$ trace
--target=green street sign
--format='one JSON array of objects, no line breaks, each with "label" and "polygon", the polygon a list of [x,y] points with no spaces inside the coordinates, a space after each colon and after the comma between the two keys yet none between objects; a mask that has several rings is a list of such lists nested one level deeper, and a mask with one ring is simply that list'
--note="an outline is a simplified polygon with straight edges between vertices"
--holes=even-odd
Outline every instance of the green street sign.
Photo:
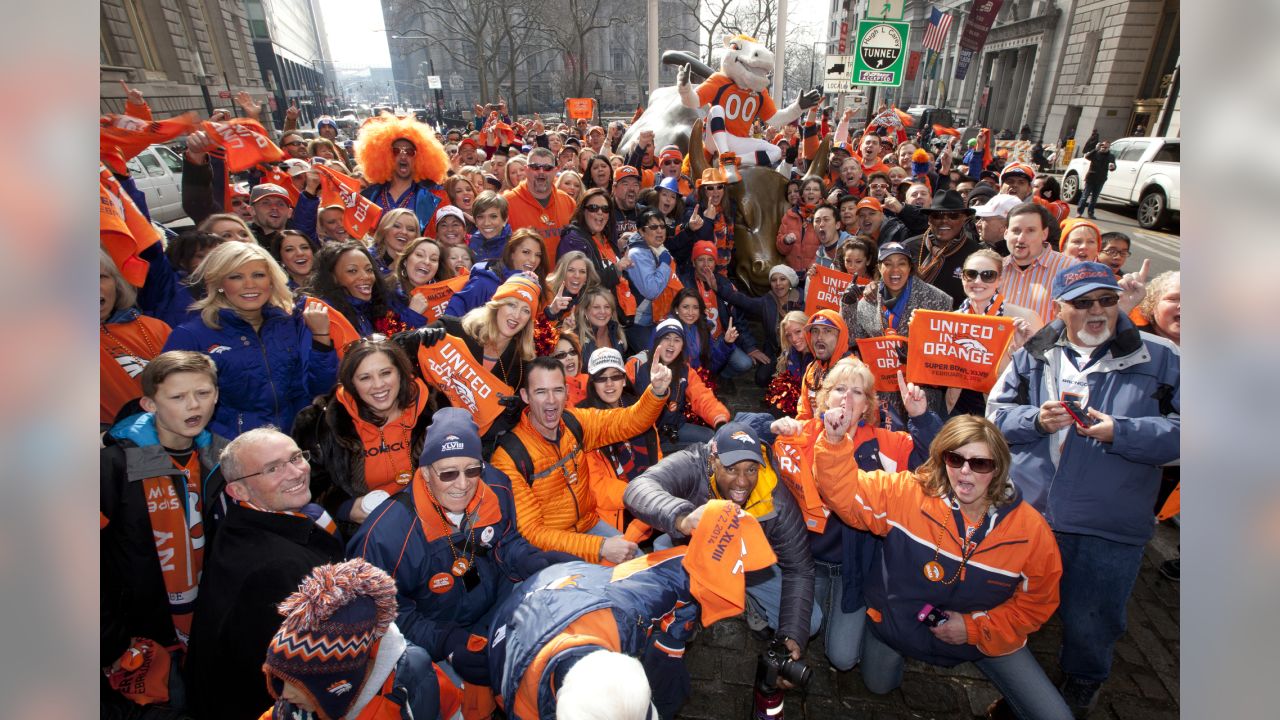
[{"label": "green street sign", "polygon": [[907,49],[909,24],[905,22],[863,19],[859,23],[854,54],[854,62],[851,81],[854,86],[863,85],[894,87],[901,86],[908,53]]}]

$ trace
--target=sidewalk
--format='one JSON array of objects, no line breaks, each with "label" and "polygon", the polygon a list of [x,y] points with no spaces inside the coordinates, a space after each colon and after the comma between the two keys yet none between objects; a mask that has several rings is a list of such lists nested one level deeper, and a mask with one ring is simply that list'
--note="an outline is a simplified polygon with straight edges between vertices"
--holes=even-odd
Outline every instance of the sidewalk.
[{"label": "sidewalk", "polygon": [[[1171,720],[1179,717],[1179,585],[1160,576],[1157,566],[1177,553],[1179,529],[1167,523],[1158,527],[1155,539],[1148,545],[1141,572],[1128,606],[1128,632],[1116,647],[1112,676],[1104,687],[1092,720]],[[908,660],[902,687],[887,696],[872,695],[862,683],[858,669],[840,674],[827,664],[820,635],[809,646],[805,658],[814,673],[806,699],[795,690],[788,695],[785,711],[790,718],[853,718],[871,720],[909,719],[968,720],[982,717],[998,693],[971,663],[944,670]],[[724,720],[750,717],[756,657],[766,645],[751,634],[742,619],[728,619],[702,631],[685,655],[693,680],[693,694],[678,717],[688,720]],[[1030,646],[1053,682],[1062,680],[1055,658],[1061,637],[1061,625],[1056,616],[1030,639]],[[721,397],[733,410],[756,410],[761,392],[748,381],[738,381],[738,389]]]}]

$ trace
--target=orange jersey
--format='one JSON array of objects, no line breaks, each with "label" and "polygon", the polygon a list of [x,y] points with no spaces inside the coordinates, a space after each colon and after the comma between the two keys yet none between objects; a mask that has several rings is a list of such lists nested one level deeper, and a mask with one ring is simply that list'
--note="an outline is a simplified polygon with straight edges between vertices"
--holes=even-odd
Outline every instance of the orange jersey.
[{"label": "orange jersey", "polygon": [[727,75],[717,71],[695,89],[700,102],[704,105],[718,105],[723,107],[726,121],[726,129],[730,134],[745,137],[751,137],[751,126],[757,116],[766,121],[776,114],[777,108],[767,90],[757,92],[748,90],[737,85]]},{"label": "orange jersey", "polygon": [[170,333],[170,327],[162,321],[146,316],[140,316],[129,322],[104,325],[100,331],[100,423],[110,423],[126,403],[141,396],[140,374],[145,367],[162,349]]}]

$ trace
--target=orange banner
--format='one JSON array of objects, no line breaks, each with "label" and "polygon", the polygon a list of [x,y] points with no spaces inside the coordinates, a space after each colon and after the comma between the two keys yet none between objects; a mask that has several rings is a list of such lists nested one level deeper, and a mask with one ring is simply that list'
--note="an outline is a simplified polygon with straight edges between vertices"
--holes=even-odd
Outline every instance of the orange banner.
[{"label": "orange banner", "polygon": [[871,371],[876,379],[875,388],[877,392],[898,392],[897,371],[902,365],[900,358],[900,350],[906,344],[907,338],[895,335],[856,340],[861,358]]},{"label": "orange banner", "polygon": [[923,310],[916,310],[912,315],[905,373],[907,380],[919,384],[969,389],[984,393],[989,392],[997,380],[1000,364],[1014,333],[1012,318]]},{"label": "orange banner", "polygon": [[160,232],[150,223],[106,166],[100,163],[100,244],[116,264],[122,275],[131,284],[138,287],[143,285],[148,269],[148,263],[138,257],[139,253],[160,240]]},{"label": "orange banner", "polygon": [[284,152],[271,141],[262,125],[256,121],[246,118],[236,118],[223,122],[206,121],[200,124],[211,140],[226,150],[226,165],[229,172],[241,172],[261,163],[278,162],[284,158]]},{"label": "orange banner", "polygon": [[462,340],[447,334],[444,339],[430,347],[420,347],[418,353],[419,366],[425,380],[448,398],[452,406],[466,409],[472,414],[482,434],[488,431],[494,421],[504,409],[499,401],[502,396],[514,396],[513,389],[499,380],[474,358]]},{"label": "orange banner", "polygon": [[596,102],[593,98],[567,98],[565,101],[566,113],[571,120],[582,119],[590,120],[594,117]]},{"label": "orange banner", "polygon": [[321,207],[332,205],[340,205],[345,208],[343,222],[350,237],[357,240],[362,239],[376,228],[383,211],[377,204],[360,194],[360,183],[355,179],[341,173],[326,165],[315,165],[321,176]]},{"label": "orange banner", "polygon": [[777,459],[778,475],[791,493],[802,513],[808,531],[821,534],[825,531],[830,512],[823,504],[819,495],[812,475],[813,461],[813,436],[779,436],[775,442],[774,448]]},{"label": "orange banner", "polygon": [[815,266],[813,275],[809,278],[806,291],[805,310],[806,314],[811,315],[821,309],[828,309],[839,312],[841,307],[841,298],[854,279],[851,274],[820,266]]},{"label": "orange banner", "polygon": [[428,307],[421,313],[429,323],[434,322],[443,314],[446,306],[453,295],[464,287],[470,276],[461,275],[450,279],[417,287],[412,290],[411,295],[421,295],[429,302]]},{"label": "orange banner", "polygon": [[197,125],[197,114],[192,111],[165,120],[149,121],[130,116],[111,114],[100,116],[100,159],[114,172],[121,175],[129,174],[125,163],[151,145],[165,142],[194,131]]}]

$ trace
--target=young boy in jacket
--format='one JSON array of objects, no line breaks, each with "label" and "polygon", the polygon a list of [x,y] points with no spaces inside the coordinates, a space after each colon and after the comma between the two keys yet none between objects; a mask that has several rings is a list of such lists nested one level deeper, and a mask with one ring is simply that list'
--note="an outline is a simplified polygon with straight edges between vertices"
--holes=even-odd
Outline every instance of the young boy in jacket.
[{"label": "young boy in jacket", "polygon": [[206,430],[218,397],[216,367],[207,355],[188,351],[169,351],[151,361],[141,375],[143,413],[122,420],[105,435],[100,467],[101,663],[107,675],[102,691],[102,706],[122,709],[152,703],[183,710],[181,660],[186,653],[205,550],[213,535],[215,522],[226,510],[220,506],[222,483],[217,458],[228,441]]}]

